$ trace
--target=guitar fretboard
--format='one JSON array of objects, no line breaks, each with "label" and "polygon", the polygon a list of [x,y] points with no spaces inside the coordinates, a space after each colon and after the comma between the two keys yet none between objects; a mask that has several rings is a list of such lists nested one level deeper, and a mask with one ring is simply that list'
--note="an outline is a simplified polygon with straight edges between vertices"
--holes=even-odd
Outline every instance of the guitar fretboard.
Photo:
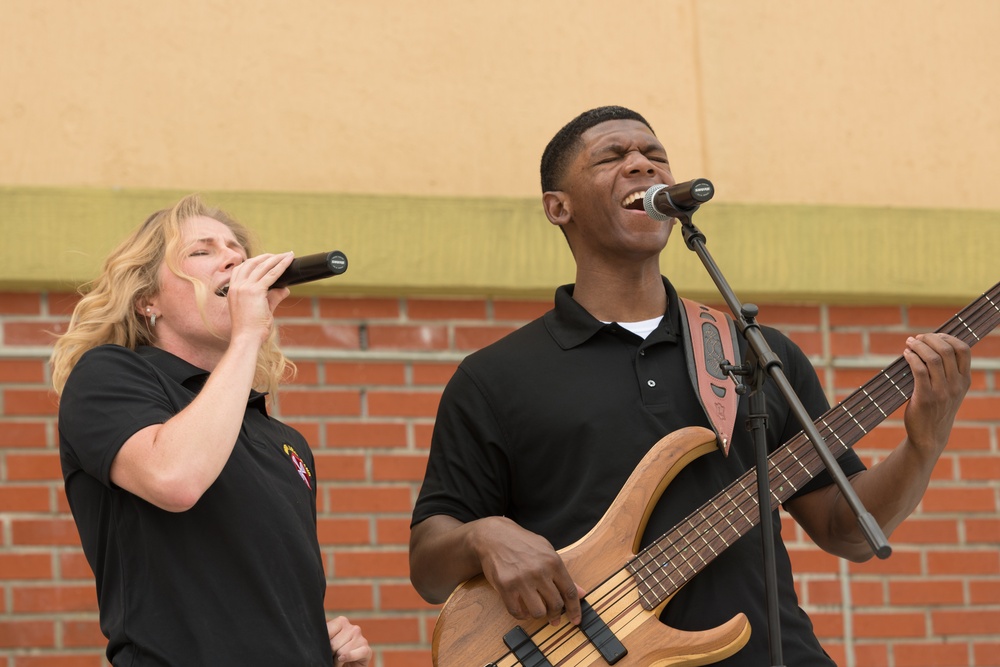
[{"label": "guitar fretboard", "polygon": [[[755,468],[746,473],[666,534],[638,554],[627,566],[638,583],[642,605],[650,611],[668,598],[739,538],[760,522]],[[913,393],[913,377],[904,358],[900,357],[880,373],[814,422],[834,457],[838,457],[905,403]],[[815,477],[825,466],[805,434],[801,432],[767,458],[771,511]],[[948,321],[938,332],[949,334],[973,346],[1000,323],[1000,282]]]}]

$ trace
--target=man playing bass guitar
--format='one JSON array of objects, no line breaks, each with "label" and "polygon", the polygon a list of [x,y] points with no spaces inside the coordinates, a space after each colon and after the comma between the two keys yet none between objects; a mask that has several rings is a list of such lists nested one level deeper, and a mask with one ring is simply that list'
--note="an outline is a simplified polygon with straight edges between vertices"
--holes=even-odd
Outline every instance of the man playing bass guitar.
[{"label": "man playing bass guitar", "polygon": [[[650,186],[675,184],[665,149],[643,116],[622,107],[601,107],[581,114],[553,136],[541,159],[543,206],[549,221],[564,232],[576,264],[575,284],[558,288],[553,311],[464,360],[444,391],[434,429],[426,477],[413,513],[410,547],[411,582],[425,600],[440,604],[464,581],[483,575],[509,616],[527,623],[576,626],[591,612],[580,602],[602,579],[582,585],[558,552],[583,540],[600,521],[649,449],[667,434],[692,426],[710,426],[689,378],[683,349],[688,343],[675,290],[660,273],[660,257],[676,220],[655,221],[642,210],[642,195]],[[970,384],[971,351],[960,339],[939,332],[909,338],[902,353],[913,377],[913,394],[905,413],[906,437],[890,455],[868,470],[850,448],[838,458],[863,503],[888,536],[916,507],[926,489],[933,467],[948,441],[956,414]],[[709,647],[680,651],[673,664],[766,665],[769,654],[759,525],[715,557],[662,606],[661,622],[681,631],[709,631],[743,613],[753,630]],[[642,546],[666,532],[755,465],[751,434],[737,427],[727,456],[715,448],[687,462],[649,511]],[[854,515],[825,470],[783,502],[787,510],[821,549],[859,563],[873,556]],[[778,510],[765,514],[774,526],[783,656],[787,665],[817,667],[831,665],[795,595],[789,558],[780,536]],[[830,407],[815,372],[800,348],[774,329],[762,327],[766,340],[782,361],[784,373],[814,419]],[[802,429],[769,379],[765,385],[769,450],[774,451]],[[653,665],[670,651],[659,653],[623,640],[630,656],[620,664]],[[744,424],[747,408],[743,399],[735,423]]]}]

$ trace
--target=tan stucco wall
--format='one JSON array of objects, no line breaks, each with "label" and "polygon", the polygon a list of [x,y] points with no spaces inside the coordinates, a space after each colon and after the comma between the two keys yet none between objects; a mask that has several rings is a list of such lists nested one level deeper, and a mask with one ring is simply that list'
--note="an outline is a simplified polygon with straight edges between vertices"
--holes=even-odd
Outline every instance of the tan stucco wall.
[{"label": "tan stucco wall", "polygon": [[[0,249],[0,289],[78,282],[92,276],[100,258],[123,231],[185,191],[206,192],[261,232],[268,248],[312,252],[353,243],[351,270],[337,284],[312,287],[363,291],[536,292],[572,276],[570,257],[537,208],[537,162],[544,143],[570,117],[591,106],[619,102],[645,114],[667,146],[677,178],[709,177],[718,193],[697,218],[734,285],[775,298],[965,300],[996,281],[989,252],[1000,243],[1000,145],[999,4],[991,0],[903,0],[824,2],[817,0],[651,0],[627,3],[559,0],[389,2],[223,0],[158,3],[4,0],[0,34],[0,221],[6,241]],[[694,290],[711,290],[693,256],[672,262],[670,273]]]}]

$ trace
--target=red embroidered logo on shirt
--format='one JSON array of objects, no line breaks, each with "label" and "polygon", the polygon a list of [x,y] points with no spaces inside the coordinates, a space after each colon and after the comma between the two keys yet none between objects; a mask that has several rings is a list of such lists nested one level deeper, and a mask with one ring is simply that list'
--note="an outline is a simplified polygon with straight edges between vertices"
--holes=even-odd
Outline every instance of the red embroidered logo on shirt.
[{"label": "red embroidered logo on shirt", "polygon": [[310,479],[312,475],[309,469],[301,458],[291,446],[285,444],[283,447],[283,451],[289,456],[299,475],[305,483],[307,487],[311,490],[311,486]]}]

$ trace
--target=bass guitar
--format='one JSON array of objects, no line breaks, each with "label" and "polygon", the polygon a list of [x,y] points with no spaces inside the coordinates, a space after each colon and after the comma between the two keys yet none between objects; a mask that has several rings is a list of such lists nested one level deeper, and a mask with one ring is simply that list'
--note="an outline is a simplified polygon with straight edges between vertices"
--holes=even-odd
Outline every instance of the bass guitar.
[{"label": "bass guitar", "polygon": [[[715,434],[701,427],[678,430],[660,440],[641,461],[603,517],[586,536],[559,552],[575,581],[586,590],[582,624],[553,626],[542,620],[524,623],[510,616],[493,587],[480,575],[460,585],[447,600],[436,623],[431,649],[435,667],[595,667],[613,664],[636,667],[694,666],[711,664],[733,654],[745,645],[750,635],[749,621],[741,613],[717,628],[699,632],[679,631],[658,621],[659,614],[674,594],[718,555],[760,522],[755,469],[746,473],[645,549],[639,543],[652,509],[668,485],[690,461],[716,448]],[[913,377],[901,356],[889,366],[814,422],[834,456],[839,456],[912,397]],[[767,457],[771,512],[824,469],[824,465],[803,432]],[[938,329],[974,346],[1000,322],[1000,282]]]}]

